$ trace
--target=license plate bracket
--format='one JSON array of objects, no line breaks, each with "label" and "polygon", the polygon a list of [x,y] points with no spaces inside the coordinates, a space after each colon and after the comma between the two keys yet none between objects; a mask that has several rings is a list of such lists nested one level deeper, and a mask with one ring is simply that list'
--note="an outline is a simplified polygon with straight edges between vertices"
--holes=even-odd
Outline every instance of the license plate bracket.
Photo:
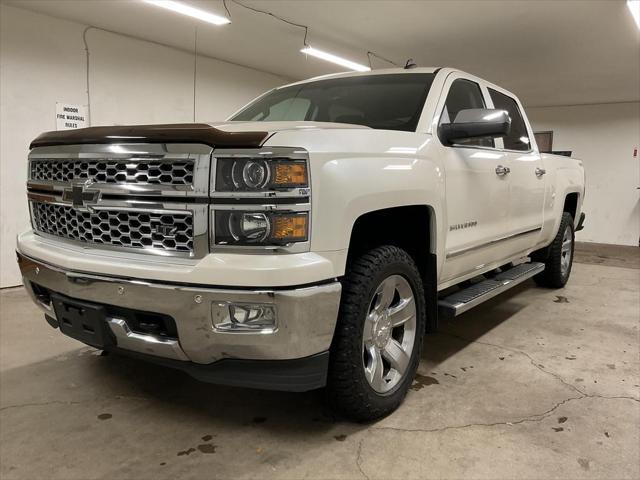
[{"label": "license plate bracket", "polygon": [[51,298],[61,332],[68,336],[100,349],[114,344],[106,323],[106,311],[103,306],[95,304],[67,298],[60,295],[52,294]]}]

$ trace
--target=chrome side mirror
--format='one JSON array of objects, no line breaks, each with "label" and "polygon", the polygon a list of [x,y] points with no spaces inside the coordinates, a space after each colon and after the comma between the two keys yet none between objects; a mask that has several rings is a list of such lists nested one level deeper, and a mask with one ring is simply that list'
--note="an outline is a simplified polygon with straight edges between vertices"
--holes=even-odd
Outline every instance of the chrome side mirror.
[{"label": "chrome side mirror", "polygon": [[511,119],[507,111],[495,109],[466,109],[458,112],[453,122],[440,125],[438,132],[440,138],[444,144],[451,145],[458,141],[466,139],[486,137],[495,138],[503,137],[509,134],[511,123]]}]

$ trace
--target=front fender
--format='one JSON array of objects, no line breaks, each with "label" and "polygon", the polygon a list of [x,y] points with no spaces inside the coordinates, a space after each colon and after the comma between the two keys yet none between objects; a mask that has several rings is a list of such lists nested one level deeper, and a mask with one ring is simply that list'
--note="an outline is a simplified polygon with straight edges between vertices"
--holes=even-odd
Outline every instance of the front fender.
[{"label": "front fender", "polygon": [[[312,171],[315,175],[312,207],[313,223],[312,250],[317,251],[348,249],[352,230],[357,219],[367,213],[388,208],[412,205],[426,205],[439,212],[442,201],[441,194],[444,187],[444,180],[442,171],[435,163],[424,158],[404,158],[372,155],[358,158],[326,158],[321,167]],[[443,217],[436,213],[436,229],[438,220]]]},{"label": "front fender", "polygon": [[441,211],[444,195],[444,171],[435,154],[432,135],[411,132],[387,131],[368,129],[303,129],[303,130],[279,132],[268,140],[268,146],[281,146],[285,145],[304,148],[309,152],[312,197],[311,248],[312,252],[334,252],[339,260],[334,267],[338,276],[345,272],[346,259],[353,227],[357,219],[368,212],[400,206],[426,205],[434,212],[435,226],[431,232],[433,249],[437,250],[435,238],[444,238]]}]

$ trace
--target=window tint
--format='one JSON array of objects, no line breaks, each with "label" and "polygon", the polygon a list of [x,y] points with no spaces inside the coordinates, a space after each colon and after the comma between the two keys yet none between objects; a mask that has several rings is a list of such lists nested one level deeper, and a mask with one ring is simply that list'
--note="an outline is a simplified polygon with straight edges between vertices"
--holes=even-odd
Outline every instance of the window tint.
[{"label": "window tint", "polygon": [[269,110],[265,112],[262,111],[250,120],[255,121],[272,121],[291,116],[300,118],[304,118],[309,110],[310,106],[310,102],[308,100],[300,98],[288,98],[271,106]]},{"label": "window tint", "polygon": [[[439,124],[452,123],[461,110],[470,109],[485,108],[485,105],[481,90],[478,84],[469,80],[459,79],[453,82],[450,88],[440,120]],[[494,147],[494,142],[492,138],[474,138],[457,141],[456,144],[465,145],[471,145],[489,147]]]},{"label": "window tint", "polygon": [[314,81],[277,89],[257,99],[230,120],[237,121],[309,121],[346,123],[363,125],[377,129],[415,131],[428,92],[435,74],[402,73],[396,74],[366,75]]},{"label": "window tint", "polygon": [[522,116],[517,104],[513,98],[489,88],[490,95],[496,109],[506,110],[509,114],[511,118],[511,128],[508,136],[503,138],[505,149],[526,151],[530,150],[531,146],[525,122]]}]

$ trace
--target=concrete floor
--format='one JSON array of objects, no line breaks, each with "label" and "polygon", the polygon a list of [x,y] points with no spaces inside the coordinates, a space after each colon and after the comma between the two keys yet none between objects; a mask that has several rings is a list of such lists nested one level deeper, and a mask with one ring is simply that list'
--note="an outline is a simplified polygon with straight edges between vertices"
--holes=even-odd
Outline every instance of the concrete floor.
[{"label": "concrete floor", "polygon": [[612,265],[638,265],[638,248],[616,250],[615,258],[628,258],[621,262],[595,257],[593,252],[578,254],[572,278],[562,291],[543,290],[529,282],[443,326],[441,333],[427,336],[419,375],[403,406],[389,417],[366,426],[334,419],[323,405],[321,392],[294,394],[239,389],[202,384],[180,373],[114,356],[104,357],[49,328],[20,288],[1,291],[0,352],[0,475],[1,479],[176,478],[358,478],[379,479],[434,478],[640,478],[640,381],[639,314],[640,270]]}]

